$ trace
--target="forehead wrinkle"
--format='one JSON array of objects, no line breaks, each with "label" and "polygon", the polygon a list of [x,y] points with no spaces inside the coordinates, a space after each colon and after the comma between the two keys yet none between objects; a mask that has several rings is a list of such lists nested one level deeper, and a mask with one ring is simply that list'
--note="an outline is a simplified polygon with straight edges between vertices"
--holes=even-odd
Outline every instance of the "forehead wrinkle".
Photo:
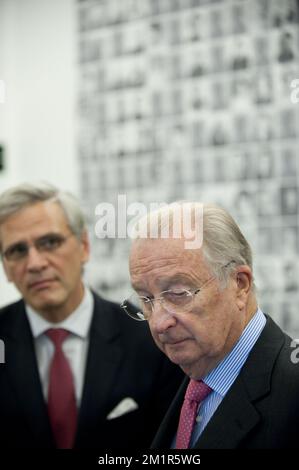
[{"label": "forehead wrinkle", "polygon": [[154,259],[150,261],[144,260],[139,261],[131,267],[131,273],[132,287],[136,290],[144,290],[146,286],[149,288],[148,283],[150,279],[163,290],[169,288],[172,283],[180,282],[188,284],[187,288],[195,287],[199,287],[206,279],[209,274],[198,261],[197,263],[191,263],[190,260],[183,265],[181,261],[178,257],[168,258],[170,257],[165,257],[158,260]]},{"label": "forehead wrinkle", "polygon": [[176,266],[179,262],[178,258],[175,257],[170,259],[169,257],[164,257],[166,258],[159,258],[159,261],[155,258],[151,260],[148,259],[140,260],[131,264],[131,270],[133,274],[141,274],[145,272],[158,270],[162,268],[167,267]]},{"label": "forehead wrinkle", "polygon": [[135,272],[135,269],[142,271],[144,267],[148,269],[154,265],[153,267],[158,269],[163,267],[168,266],[185,263],[186,267],[195,261],[197,257],[197,266],[200,266],[202,262],[201,254],[200,254],[199,250],[175,249],[167,250],[168,247],[166,247],[166,254],[162,254],[158,257],[156,252],[154,248],[149,254],[148,252],[144,253],[140,250],[133,250],[130,261],[131,267]]},{"label": "forehead wrinkle", "polygon": [[171,240],[170,242],[161,240],[157,240],[157,242],[143,241],[138,240],[134,242],[130,257],[130,265],[131,283],[133,287],[138,290],[149,290],[152,283],[154,283],[162,288],[162,290],[167,289],[171,282],[179,282],[179,276],[183,282],[188,283],[190,288],[199,285],[205,281],[207,274],[207,267],[201,250],[189,250],[184,247],[181,240]]}]

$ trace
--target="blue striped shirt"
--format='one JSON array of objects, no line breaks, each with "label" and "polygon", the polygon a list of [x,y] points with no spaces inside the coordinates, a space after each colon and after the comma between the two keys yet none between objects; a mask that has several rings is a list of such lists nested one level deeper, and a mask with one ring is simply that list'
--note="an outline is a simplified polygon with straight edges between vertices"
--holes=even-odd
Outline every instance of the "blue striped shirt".
[{"label": "blue striped shirt", "polygon": [[266,323],[266,319],[262,311],[259,308],[244,330],[238,341],[230,353],[207,375],[202,380],[213,389],[213,392],[207,397],[199,408],[197,417],[191,440],[191,448],[195,443],[201,434],[228,391],[239,374],[249,354],[260,335]]},{"label": "blue striped shirt", "polygon": [[192,434],[190,447],[193,447],[206,426],[237,377],[249,354],[260,335],[266,323],[266,319],[262,311],[259,308],[244,330],[238,341],[230,353],[208,374],[202,380],[213,389],[213,390],[203,402],[199,408],[194,429]]}]

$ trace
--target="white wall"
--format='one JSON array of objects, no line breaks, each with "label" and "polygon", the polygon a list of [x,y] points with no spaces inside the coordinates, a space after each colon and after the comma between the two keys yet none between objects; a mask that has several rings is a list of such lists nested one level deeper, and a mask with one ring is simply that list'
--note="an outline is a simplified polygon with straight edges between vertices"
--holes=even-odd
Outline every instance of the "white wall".
[{"label": "white wall", "polygon": [[[4,144],[6,149],[6,170],[0,174],[0,192],[12,185],[24,181],[32,181],[45,180],[78,194],[79,187],[78,170],[75,152],[75,113],[76,43],[75,0],[0,0],[0,78],[6,82],[6,102],[0,105],[0,142]],[[5,282],[3,273],[0,268],[0,306],[17,297],[16,291]]]}]

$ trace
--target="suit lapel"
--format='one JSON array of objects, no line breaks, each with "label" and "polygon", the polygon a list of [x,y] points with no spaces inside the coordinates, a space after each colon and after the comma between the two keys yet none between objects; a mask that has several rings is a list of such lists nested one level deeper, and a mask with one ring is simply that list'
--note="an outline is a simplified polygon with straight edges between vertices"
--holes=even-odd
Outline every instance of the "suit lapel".
[{"label": "suit lapel", "polygon": [[6,338],[6,360],[8,367],[8,374],[16,394],[17,399],[20,404],[20,411],[24,416],[33,433],[36,437],[36,442],[39,442],[41,446],[51,446],[52,442],[50,427],[47,412],[46,406],[43,395],[34,348],[33,340],[29,324],[23,302],[19,302],[17,310],[11,325],[11,329]]},{"label": "suit lapel", "polygon": [[229,449],[236,448],[245,437],[258,423],[260,419],[256,410],[248,398],[244,385],[240,382],[234,384],[218,408],[194,447],[204,449]]},{"label": "suit lapel", "polygon": [[[271,376],[275,361],[283,344],[284,338],[280,330],[268,316],[266,325],[236,380],[214,414],[200,437],[196,443],[195,448],[206,449],[232,449],[238,447],[250,432],[260,422],[260,416],[256,409],[255,405],[261,398],[270,393],[271,389]],[[162,423],[152,445],[153,448],[169,448],[177,429],[180,411],[189,379],[187,378],[180,389]]]},{"label": "suit lapel", "polygon": [[88,427],[93,427],[102,419],[106,419],[106,409],[105,404],[109,399],[109,392],[111,388],[117,381],[117,373],[121,362],[122,350],[119,339],[120,335],[119,327],[112,317],[111,311],[107,309],[106,304],[98,296],[94,296],[95,301],[92,322],[90,330],[90,341],[89,345],[82,398],[79,416],[78,434],[77,439],[80,440],[80,430],[86,427],[88,422]]},{"label": "suit lapel", "polygon": [[[238,443],[259,421],[259,416],[254,407],[248,399],[242,383],[241,382],[237,385],[232,387],[231,391],[227,395],[218,408],[199,439],[196,443],[195,448],[205,449],[230,448],[235,448]],[[183,402],[186,389],[189,382],[189,377],[180,389],[165,418],[153,443],[153,447],[169,448],[172,444],[177,428],[179,420],[180,412]]]},{"label": "suit lapel", "polygon": [[274,364],[284,341],[283,336],[280,330],[269,317],[268,319],[264,329],[252,350],[239,375],[229,391],[221,403],[197,442],[195,447],[200,448],[222,449],[227,448],[237,448],[241,442],[260,421],[260,416],[254,404],[271,392],[271,377]]}]

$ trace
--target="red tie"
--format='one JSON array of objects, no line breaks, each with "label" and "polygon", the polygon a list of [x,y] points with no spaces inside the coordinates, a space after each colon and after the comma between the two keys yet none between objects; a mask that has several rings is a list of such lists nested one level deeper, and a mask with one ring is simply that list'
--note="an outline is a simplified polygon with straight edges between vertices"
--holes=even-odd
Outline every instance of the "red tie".
[{"label": "red tie", "polygon": [[183,405],[181,410],[179,423],[176,441],[176,449],[188,449],[190,442],[199,404],[203,401],[212,390],[211,388],[202,381],[198,381],[191,379],[187,388],[185,396]]},{"label": "red tie", "polygon": [[48,397],[48,409],[49,417],[53,433],[57,448],[65,449],[69,449],[73,447],[76,430],[77,420],[77,410],[72,371],[68,361],[64,354],[62,347],[62,343],[69,334],[69,332],[60,328],[55,329],[50,329],[46,331],[46,335],[50,338],[54,345],[55,349],[53,359],[50,367]]}]

